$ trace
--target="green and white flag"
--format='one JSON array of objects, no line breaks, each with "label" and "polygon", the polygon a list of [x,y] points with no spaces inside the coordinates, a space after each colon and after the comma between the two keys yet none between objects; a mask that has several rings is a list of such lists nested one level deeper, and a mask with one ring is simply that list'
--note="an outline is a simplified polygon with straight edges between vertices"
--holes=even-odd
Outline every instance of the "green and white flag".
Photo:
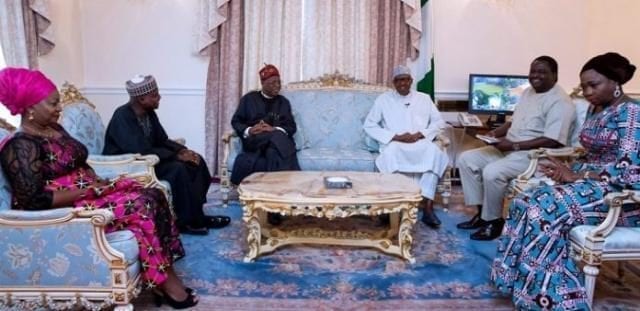
[{"label": "green and white flag", "polygon": [[422,32],[420,40],[420,53],[418,58],[410,64],[415,78],[418,81],[416,87],[418,91],[429,94],[435,102],[434,71],[433,38],[433,13],[432,4],[435,0],[421,0],[421,10]]}]

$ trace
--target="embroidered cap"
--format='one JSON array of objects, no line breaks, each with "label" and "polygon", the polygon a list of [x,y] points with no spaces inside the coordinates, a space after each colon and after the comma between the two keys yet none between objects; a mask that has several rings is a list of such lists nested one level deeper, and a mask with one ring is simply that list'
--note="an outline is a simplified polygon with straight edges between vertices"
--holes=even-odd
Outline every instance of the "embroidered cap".
[{"label": "embroidered cap", "polygon": [[401,65],[397,65],[393,70],[392,75],[392,79],[394,79],[399,76],[402,75],[407,75],[411,76],[411,70],[407,66]]},{"label": "embroidered cap", "polygon": [[143,96],[152,92],[158,89],[156,82],[154,77],[150,75],[145,76],[141,75],[137,75],[125,83],[126,89],[129,95],[133,97]]},{"label": "embroidered cap", "polygon": [[259,72],[261,82],[263,82],[271,77],[276,76],[280,76],[278,69],[274,65],[268,64],[266,64]]}]

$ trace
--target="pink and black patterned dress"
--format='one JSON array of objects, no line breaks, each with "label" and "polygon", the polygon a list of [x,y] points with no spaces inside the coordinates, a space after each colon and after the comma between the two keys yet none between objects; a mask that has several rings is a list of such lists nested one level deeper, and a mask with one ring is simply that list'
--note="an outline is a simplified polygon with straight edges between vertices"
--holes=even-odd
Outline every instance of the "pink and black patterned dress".
[{"label": "pink and black patterned dress", "polygon": [[[86,162],[88,154],[86,147],[71,137],[58,125],[56,130],[62,135],[58,138],[45,138],[18,132],[5,141],[0,152],[0,162],[12,188],[12,208],[22,210],[46,210],[52,208],[54,191],[82,189],[90,187],[98,178]],[[115,216],[111,224],[106,227],[106,233],[124,229],[130,230],[136,237],[139,247],[139,255],[146,287],[152,288],[163,283],[167,279],[166,270],[177,260],[185,255],[176,225],[165,196],[159,189],[145,188],[133,179],[121,179],[106,186],[87,192],[88,195],[74,202],[75,208],[90,209],[109,209]]]}]

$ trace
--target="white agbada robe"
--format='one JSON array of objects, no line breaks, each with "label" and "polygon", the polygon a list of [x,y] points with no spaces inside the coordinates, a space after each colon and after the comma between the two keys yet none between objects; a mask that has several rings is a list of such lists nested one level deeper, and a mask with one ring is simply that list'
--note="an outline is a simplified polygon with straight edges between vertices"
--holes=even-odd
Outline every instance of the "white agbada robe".
[{"label": "white agbada robe", "polygon": [[[394,90],[380,95],[376,100],[364,123],[365,132],[380,143],[380,155],[375,161],[379,172],[390,173],[401,172],[418,179],[422,190],[422,195],[433,200],[438,180],[444,172],[449,162],[447,154],[441,150],[433,141],[446,125],[437,108],[428,95],[413,90],[404,97]],[[413,143],[406,143],[391,140],[396,134],[411,133],[420,132],[425,138]]]}]

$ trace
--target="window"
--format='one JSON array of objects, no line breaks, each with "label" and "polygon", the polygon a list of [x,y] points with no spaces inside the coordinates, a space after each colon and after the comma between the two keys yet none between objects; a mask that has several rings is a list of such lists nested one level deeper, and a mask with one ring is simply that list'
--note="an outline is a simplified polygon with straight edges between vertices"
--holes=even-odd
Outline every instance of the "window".
[{"label": "window", "polygon": [[0,44],[0,69],[2,69],[6,66],[3,53],[1,46]]}]

